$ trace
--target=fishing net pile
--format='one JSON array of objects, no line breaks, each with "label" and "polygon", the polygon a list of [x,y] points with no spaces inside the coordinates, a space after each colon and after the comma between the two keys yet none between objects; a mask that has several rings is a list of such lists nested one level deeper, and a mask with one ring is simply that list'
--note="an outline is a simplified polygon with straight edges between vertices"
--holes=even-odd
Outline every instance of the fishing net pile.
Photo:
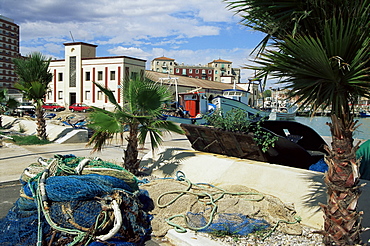
[{"label": "fishing net pile", "polygon": [[23,173],[20,180],[22,185],[21,195],[9,212],[0,222],[0,245],[18,246],[39,245],[87,245],[91,246],[100,245],[143,245],[145,241],[149,240],[152,231],[149,211],[153,209],[153,202],[146,191],[138,188],[139,180],[133,175],[122,167],[98,159],[90,160],[69,155],[65,156],[57,155],[53,158],[48,160],[39,158],[38,162],[30,165]]},{"label": "fishing net pile", "polygon": [[196,184],[183,177],[177,178],[158,179],[142,185],[140,187],[148,191],[151,197],[155,202],[155,208],[151,212],[154,216],[151,222],[153,231],[152,236],[164,236],[169,229],[174,229],[179,232],[184,232],[189,229],[200,232],[210,233],[221,232],[227,234],[244,236],[259,231],[265,231],[267,235],[270,230],[277,230],[290,235],[302,235],[302,228],[293,206],[289,204],[285,204],[277,198],[240,185],[234,185],[219,187],[208,184]]}]

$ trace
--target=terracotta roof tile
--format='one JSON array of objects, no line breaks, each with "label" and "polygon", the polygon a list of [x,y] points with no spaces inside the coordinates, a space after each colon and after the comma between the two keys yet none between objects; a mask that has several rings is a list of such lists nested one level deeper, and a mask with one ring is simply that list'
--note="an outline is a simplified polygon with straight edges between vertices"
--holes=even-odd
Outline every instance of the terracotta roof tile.
[{"label": "terracotta roof tile", "polygon": [[225,63],[233,63],[230,61],[225,60],[221,59],[217,59],[219,60],[215,60],[211,62],[212,64],[212,62]]},{"label": "terracotta roof tile", "polygon": [[170,58],[162,56],[162,57],[155,58],[152,60],[168,60],[175,61],[175,59]]}]

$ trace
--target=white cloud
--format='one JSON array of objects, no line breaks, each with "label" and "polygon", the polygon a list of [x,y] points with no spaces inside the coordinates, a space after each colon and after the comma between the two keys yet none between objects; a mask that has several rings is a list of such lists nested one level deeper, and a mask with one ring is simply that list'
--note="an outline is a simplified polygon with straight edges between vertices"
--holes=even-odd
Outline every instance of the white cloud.
[{"label": "white cloud", "polygon": [[147,58],[152,55],[146,52],[141,49],[134,47],[130,47],[126,48],[126,47],[119,46],[112,49],[107,50],[110,54],[117,55],[129,56],[143,59],[147,59]]},{"label": "white cloud", "polygon": [[[26,54],[33,51],[40,51],[58,58],[64,58],[64,48],[63,43],[73,41],[90,43],[99,45],[97,49],[98,56],[122,55],[146,59],[149,66],[152,59],[163,55],[176,59],[177,62],[191,65],[204,64],[219,58],[232,61],[234,67],[241,67],[248,63],[250,48],[255,45],[247,38],[245,44],[235,46],[234,41],[239,39],[239,36],[233,36],[238,20],[232,11],[226,9],[226,4],[221,0],[216,1],[202,0],[141,0],[137,1],[125,0],[80,0],[76,1],[64,0],[4,0],[0,0],[0,5],[6,16],[13,19],[20,26],[21,44],[21,53]],[[242,75],[245,80],[250,72],[242,68]],[[213,37],[218,38],[219,48],[214,45]],[[207,41],[200,41],[205,37]]]}]

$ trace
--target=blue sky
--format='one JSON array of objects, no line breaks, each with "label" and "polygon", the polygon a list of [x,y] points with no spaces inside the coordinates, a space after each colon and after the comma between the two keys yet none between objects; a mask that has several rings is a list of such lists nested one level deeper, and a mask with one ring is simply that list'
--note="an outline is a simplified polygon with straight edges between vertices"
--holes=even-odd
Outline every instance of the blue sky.
[{"label": "blue sky", "polygon": [[[0,0],[0,14],[13,19],[20,27],[21,47],[20,51],[22,55],[26,55],[33,51],[39,51],[54,58],[64,58],[64,48],[63,43],[72,42],[72,36],[75,42],[85,42],[98,45],[97,56],[101,57],[106,56],[126,55],[147,60],[147,69],[151,68],[150,63],[152,59],[163,55],[174,59],[179,63],[190,65],[205,64],[219,58],[233,62],[233,67],[241,68],[250,62],[254,58],[249,56],[251,51],[263,37],[263,34],[248,29],[239,23],[241,18],[228,9],[226,3],[218,0],[139,0],[135,1],[127,0]],[[242,69],[242,82],[246,82],[248,78],[253,75],[253,71]]]}]

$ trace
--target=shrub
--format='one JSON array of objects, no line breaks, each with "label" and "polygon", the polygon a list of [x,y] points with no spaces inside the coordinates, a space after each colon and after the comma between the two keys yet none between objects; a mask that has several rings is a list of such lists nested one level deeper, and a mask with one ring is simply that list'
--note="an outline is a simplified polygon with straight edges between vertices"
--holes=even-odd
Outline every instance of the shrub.
[{"label": "shrub", "polygon": [[271,147],[274,147],[275,143],[279,138],[270,133],[266,131],[264,131],[260,124],[267,119],[257,116],[259,115],[250,117],[247,112],[241,109],[232,109],[224,114],[217,110],[213,114],[204,116],[208,124],[214,127],[228,131],[237,132],[243,132],[248,133],[250,132],[254,134],[253,138],[262,151],[265,152]]}]

